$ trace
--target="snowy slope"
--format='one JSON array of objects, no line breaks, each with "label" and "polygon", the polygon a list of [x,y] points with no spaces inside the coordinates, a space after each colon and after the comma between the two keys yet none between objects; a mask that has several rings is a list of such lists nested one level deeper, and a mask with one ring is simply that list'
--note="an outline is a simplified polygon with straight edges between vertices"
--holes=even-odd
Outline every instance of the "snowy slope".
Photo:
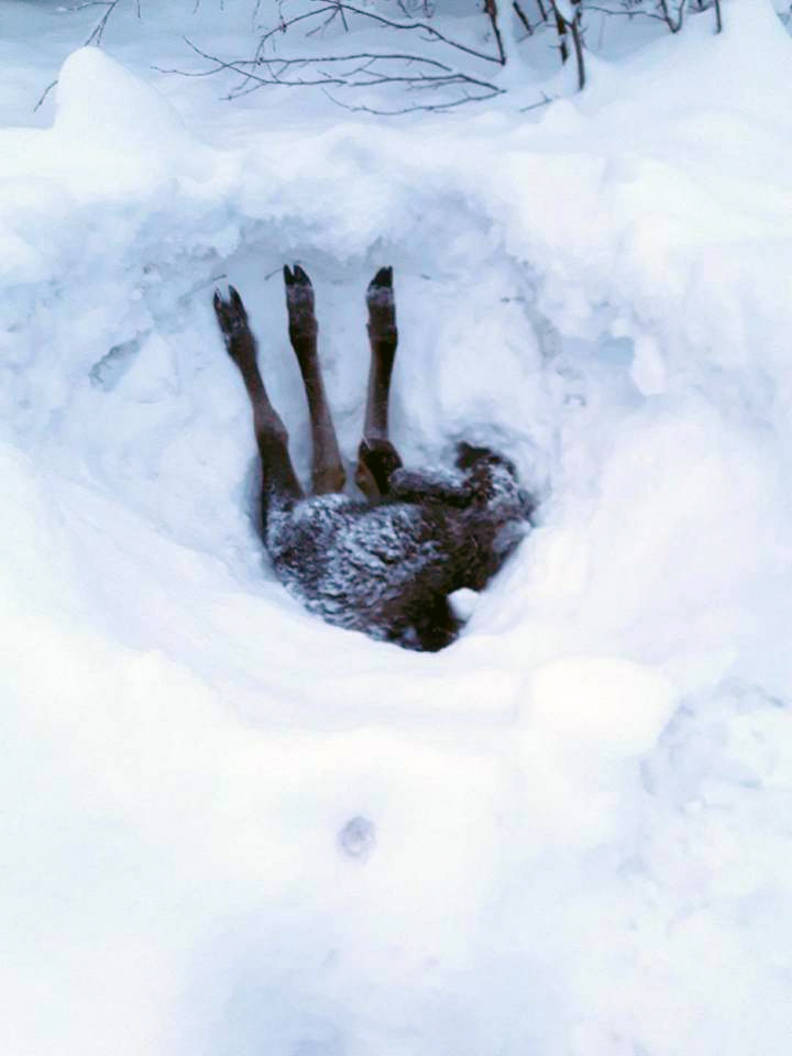
[{"label": "snowy slope", "polygon": [[[614,66],[596,62],[590,91],[527,119],[512,107],[387,123],[299,97],[254,96],[230,109],[215,84],[156,73],[179,53],[180,14],[149,15],[140,29],[67,57],[57,90],[35,117],[27,108],[72,40],[57,12],[5,1],[0,143],[0,424],[3,795],[0,823],[3,1017],[0,1050],[10,1055],[431,1056],[683,1056],[777,1056],[788,1051],[792,936],[790,574],[792,251],[791,46],[768,3],[732,0],[722,38],[700,23]],[[289,423],[299,470],[308,468],[305,403],[287,339],[279,267],[299,260],[316,284],[323,359],[343,449],[354,452],[360,427],[366,359],[363,290],[376,266],[395,265],[401,343],[394,385],[394,433],[409,462],[441,459],[461,435],[498,443],[542,496],[541,524],[478,603],[466,635],[441,655],[416,655],[320,624],[288,598],[269,572],[250,524],[254,453],[244,394],[223,353],[209,305],[214,284],[233,280],[249,302],[271,396]],[[243,33],[205,4],[204,32]]]}]

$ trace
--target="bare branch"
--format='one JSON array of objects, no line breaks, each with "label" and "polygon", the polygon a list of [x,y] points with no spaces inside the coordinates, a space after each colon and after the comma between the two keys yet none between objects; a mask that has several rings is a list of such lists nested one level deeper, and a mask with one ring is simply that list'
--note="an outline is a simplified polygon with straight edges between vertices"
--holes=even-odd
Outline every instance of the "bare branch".
[{"label": "bare branch", "polygon": [[[213,69],[202,74],[189,74],[193,76],[199,76],[218,73],[224,70],[235,73],[244,77],[246,82],[252,80],[258,85],[301,86],[313,86],[327,84],[343,85],[345,82],[343,78],[332,78],[324,76],[313,80],[300,79],[292,81],[286,81],[276,75],[272,75],[268,77],[257,74],[249,70],[243,70],[235,61],[224,61],[201,50],[190,41],[186,40],[187,44],[200,56],[215,64]],[[227,98],[235,98],[238,93],[232,90]],[[181,71],[176,70],[168,72],[181,73]]]},{"label": "bare branch", "polygon": [[[208,53],[186,38],[187,45],[197,54],[212,64],[208,71],[162,71],[196,77],[208,76],[224,71],[239,75],[242,79],[240,84],[230,90],[226,98],[233,99],[239,98],[266,85],[284,87],[333,87],[337,90],[374,88],[393,85],[409,91],[435,91],[451,88],[459,89],[463,94],[455,98],[392,110],[377,109],[363,105],[354,107],[326,94],[335,102],[347,109],[357,109],[385,115],[411,112],[415,110],[449,110],[464,103],[482,101],[504,93],[504,89],[488,81],[460,71],[438,60],[399,52],[392,53],[359,52],[340,55],[282,58],[276,56],[249,60],[224,60]],[[333,65],[339,70],[332,73],[322,67]],[[297,75],[298,70],[306,70],[306,76]],[[395,71],[392,67],[394,62],[400,64]]]},{"label": "bare branch", "polygon": [[441,43],[479,59],[501,65],[500,55],[492,55],[478,50],[446,36],[428,23],[417,21],[396,21],[376,12],[360,8],[344,0],[313,0],[323,5],[312,10],[293,17],[280,23],[261,37],[256,55],[262,54],[264,45],[279,33],[284,33],[298,23],[327,14],[334,14],[344,12],[392,29],[411,32],[419,32],[425,34],[425,39]]},{"label": "bare branch", "polygon": [[657,0],[662,19],[666,22],[672,34],[676,34],[681,29],[683,21],[685,5],[686,0],[679,0],[676,16],[675,19],[670,11],[668,0]]},{"label": "bare branch", "polygon": [[542,98],[532,104],[520,108],[520,112],[529,112],[543,107],[557,100],[557,97],[553,97],[546,95],[546,93],[542,92]]},{"label": "bare branch", "polygon": [[586,80],[585,67],[583,55],[583,45],[581,20],[582,0],[570,0],[573,5],[574,15],[570,27],[575,52],[578,80],[578,90],[582,91],[585,86]]},{"label": "bare branch", "polygon": [[526,30],[529,36],[532,36],[534,32],[533,28],[525,13],[517,0],[513,0],[512,6],[520,21]]},{"label": "bare branch", "polygon": [[559,49],[563,64],[569,59],[569,48],[567,35],[571,36],[575,54],[577,70],[578,90],[582,91],[586,80],[583,53],[582,27],[581,22],[582,0],[570,0],[572,11],[571,19],[562,14],[556,0],[550,0],[555,17],[559,41]]},{"label": "bare branch", "polygon": [[[121,0],[82,0],[70,10],[78,11],[90,7],[106,7],[105,12],[84,42],[83,46],[101,46],[104,33],[109,19]],[[59,83],[56,77],[44,90],[33,108],[33,112],[37,112],[43,104],[49,94]],[[141,17],[141,0],[135,0],[138,19]]]},{"label": "bare branch", "polygon": [[107,9],[86,41],[85,46],[95,45],[100,46],[109,19],[121,0],[110,0],[106,5]]},{"label": "bare branch", "polygon": [[550,0],[555,19],[559,44],[558,45],[562,64],[567,63],[569,56],[569,49],[567,39],[568,28],[567,23],[556,6],[555,0]]},{"label": "bare branch", "polygon": [[645,18],[657,20],[667,24],[667,20],[662,16],[656,13],[647,11],[640,9],[615,9],[591,4],[586,2],[586,11],[594,11],[605,14],[609,16],[619,16],[626,17],[630,20],[634,18]]},{"label": "bare branch", "polygon": [[498,52],[500,65],[506,65],[506,55],[498,22],[498,15],[497,0],[484,0],[484,11],[490,21]]},{"label": "bare branch", "polygon": [[353,105],[344,103],[326,91],[323,92],[334,104],[350,112],[363,112],[379,116],[399,116],[416,112],[443,112],[471,102],[479,102],[491,98],[496,94],[502,94],[504,90],[495,87],[492,93],[479,96],[464,96],[451,102],[435,104],[426,103],[390,110],[386,110],[359,104]]},{"label": "bare branch", "polygon": [[56,87],[59,80],[55,79],[47,85],[33,108],[33,112],[37,112],[45,101],[52,89]]},{"label": "bare branch", "polygon": [[714,4],[716,20],[716,33],[720,33],[723,28],[722,16],[721,11],[720,0],[714,0]]},{"label": "bare branch", "polygon": [[[293,57],[289,58],[277,56],[247,60],[233,60],[236,66],[281,65],[285,66],[312,63],[345,62],[359,60],[388,60],[410,62],[417,62],[450,72],[453,68],[438,60],[409,53],[393,52],[361,52],[342,55]],[[184,38],[191,48],[203,57],[209,57],[186,38]]]}]

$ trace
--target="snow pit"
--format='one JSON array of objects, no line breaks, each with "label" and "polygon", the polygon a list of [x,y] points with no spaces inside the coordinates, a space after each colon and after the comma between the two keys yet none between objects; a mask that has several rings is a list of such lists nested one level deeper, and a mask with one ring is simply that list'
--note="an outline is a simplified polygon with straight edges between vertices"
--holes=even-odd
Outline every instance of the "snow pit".
[{"label": "snow pit", "polygon": [[[4,941],[0,1051],[18,1056],[194,1056],[438,1056],[525,1056],[737,1056],[785,1053],[792,1030],[789,995],[790,626],[791,305],[789,42],[760,3],[724,2],[728,30],[714,42],[697,28],[611,66],[601,63],[589,92],[530,119],[511,110],[387,123],[289,99],[228,108],[208,82],[170,79],[150,67],[179,48],[183,12],[145,11],[141,34],[71,54],[37,128],[13,102],[68,43],[52,11],[0,1],[18,31],[0,79],[9,126],[0,130],[0,614],[3,628],[0,912]],[[269,573],[248,517],[253,447],[244,394],[224,355],[210,307],[215,283],[233,281],[249,304],[271,397],[289,424],[299,471],[307,470],[305,398],[287,340],[280,267],[299,260],[316,285],[322,356],[343,450],[356,449],[367,359],[363,290],[377,266],[394,264],[400,337],[392,426],[408,461],[440,460],[462,434],[506,447],[543,499],[539,526],[476,605],[465,636],[439,656],[416,655],[323,625],[292,603]],[[244,11],[228,30],[218,6],[204,3],[198,24],[241,35]],[[24,37],[22,7],[43,31]]]}]

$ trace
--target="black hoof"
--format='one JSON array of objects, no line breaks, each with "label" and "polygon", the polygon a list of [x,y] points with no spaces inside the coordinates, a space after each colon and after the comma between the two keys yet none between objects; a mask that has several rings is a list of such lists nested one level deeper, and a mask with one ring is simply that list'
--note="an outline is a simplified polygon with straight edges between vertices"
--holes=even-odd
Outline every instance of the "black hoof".
[{"label": "black hoof", "polygon": [[393,270],[392,266],[387,266],[379,269],[369,284],[369,289],[373,289],[379,287],[392,288],[393,284]]},{"label": "black hoof", "polygon": [[286,286],[312,286],[309,276],[298,264],[294,264],[293,272],[288,266],[284,266],[283,272]]},{"label": "black hoof", "polygon": [[228,300],[224,299],[219,289],[215,289],[213,297],[213,307],[222,333],[228,345],[241,335],[248,331],[248,317],[242,299],[235,287],[229,285],[228,294]]}]

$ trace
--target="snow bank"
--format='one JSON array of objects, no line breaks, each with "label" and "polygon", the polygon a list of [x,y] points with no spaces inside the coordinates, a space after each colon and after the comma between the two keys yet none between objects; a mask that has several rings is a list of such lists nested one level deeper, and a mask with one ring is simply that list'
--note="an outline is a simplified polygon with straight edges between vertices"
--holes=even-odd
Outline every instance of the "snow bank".
[{"label": "snow bank", "polygon": [[[731,5],[738,31],[706,44],[693,33],[611,71],[601,63],[592,92],[528,125],[507,112],[389,125],[268,107],[194,115],[188,84],[154,87],[94,48],[72,54],[62,72],[53,128],[0,130],[0,478],[4,482],[1,691],[6,752],[0,897],[5,914],[3,1052],[332,1056],[524,1053],[565,1056],[784,1053],[790,1033],[788,987],[792,909],[784,879],[789,799],[789,606],[790,322],[788,43],[752,4]],[[344,450],[353,453],[360,426],[366,358],[363,291],[376,266],[395,264],[401,343],[395,381],[393,430],[409,461],[442,457],[463,434],[507,448],[543,499],[539,527],[477,605],[466,636],[439,656],[412,655],[320,624],[290,601],[268,571],[250,523],[252,441],[243,393],[223,354],[209,306],[214,284],[233,280],[248,301],[272,398],[288,421],[300,470],[307,466],[304,396],[286,337],[280,266],[299,259],[315,282],[327,379]],[[365,854],[350,853],[349,833],[365,833]]]}]

